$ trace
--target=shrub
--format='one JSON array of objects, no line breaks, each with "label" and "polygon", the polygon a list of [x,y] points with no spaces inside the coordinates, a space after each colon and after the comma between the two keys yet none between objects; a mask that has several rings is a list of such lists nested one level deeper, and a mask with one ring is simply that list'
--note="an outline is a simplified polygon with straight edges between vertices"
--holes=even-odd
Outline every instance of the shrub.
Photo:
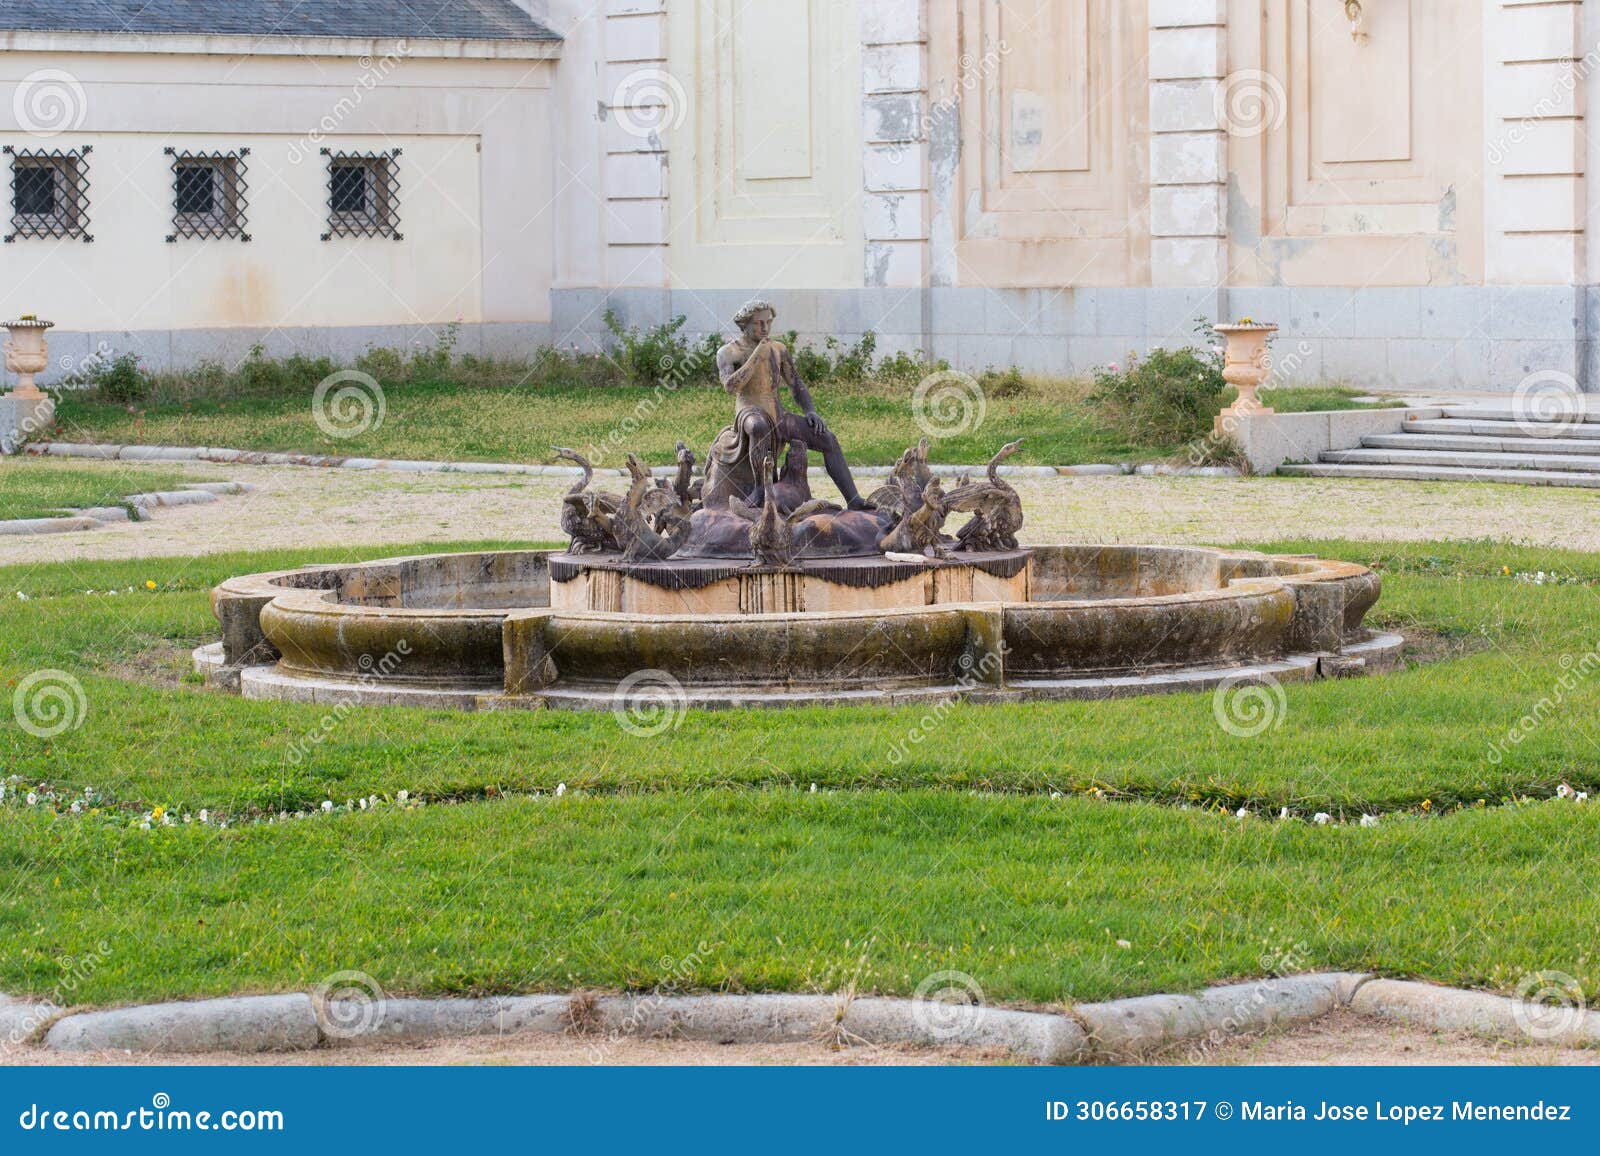
[{"label": "shrub", "polygon": [[1090,401],[1100,407],[1108,422],[1121,434],[1137,444],[1175,445],[1206,436],[1228,386],[1222,376],[1222,357],[1208,347],[1202,350],[1187,347],[1174,350],[1155,348],[1142,358],[1130,354],[1125,370],[1113,366],[1095,370]]},{"label": "shrub", "polygon": [[1030,391],[1028,383],[1018,368],[1013,366],[1003,370],[988,368],[978,378],[981,391],[987,398],[1013,398],[1027,395]]},{"label": "shrub", "polygon": [[716,334],[709,334],[693,347],[680,333],[686,322],[685,315],[678,315],[667,322],[647,330],[624,327],[613,311],[608,309],[603,316],[604,323],[617,342],[609,358],[621,373],[624,383],[636,386],[706,384],[716,381],[715,354],[721,343]]},{"label": "shrub", "polygon": [[102,399],[117,404],[131,404],[145,399],[149,392],[149,379],[140,366],[137,353],[128,352],[107,360],[99,360],[83,376],[83,381],[94,389]]},{"label": "shrub", "polygon": [[853,345],[845,345],[833,336],[826,337],[822,349],[800,344],[798,331],[792,330],[778,336],[779,340],[791,350],[797,373],[807,383],[859,384],[873,378],[877,335],[869,330]]}]

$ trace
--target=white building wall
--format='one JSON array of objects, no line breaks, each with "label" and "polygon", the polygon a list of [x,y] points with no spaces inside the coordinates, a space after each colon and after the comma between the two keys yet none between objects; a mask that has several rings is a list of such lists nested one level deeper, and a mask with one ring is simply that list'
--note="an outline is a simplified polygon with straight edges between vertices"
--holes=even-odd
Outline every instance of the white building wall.
[{"label": "white building wall", "polygon": [[[0,142],[18,149],[89,149],[89,233],[94,240],[19,238],[0,247],[0,311],[34,312],[59,322],[51,344],[59,359],[103,348],[139,350],[149,366],[239,358],[258,342],[273,352],[357,352],[367,344],[432,343],[448,324],[460,322],[463,349],[479,350],[548,339],[556,221],[550,60],[445,59],[433,45],[348,45],[337,56],[240,55],[215,38],[186,54],[130,51],[124,38],[13,37],[13,50],[0,53]],[[165,240],[173,231],[172,147],[182,151],[249,151],[245,164],[249,243],[233,238]],[[363,152],[397,150],[399,238],[322,236],[327,230],[328,172],[322,149]],[[52,85],[66,106],[28,103]]]}]

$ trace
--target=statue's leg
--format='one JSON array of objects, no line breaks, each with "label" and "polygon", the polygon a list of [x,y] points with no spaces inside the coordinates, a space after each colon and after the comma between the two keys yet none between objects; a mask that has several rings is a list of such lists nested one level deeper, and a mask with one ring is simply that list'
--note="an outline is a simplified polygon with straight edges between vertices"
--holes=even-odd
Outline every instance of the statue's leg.
[{"label": "statue's leg", "polygon": [[804,429],[802,435],[809,448],[822,452],[827,472],[851,509],[865,509],[868,505],[860,495],[841,446],[836,436],[830,430],[817,435],[802,419],[798,424]]},{"label": "statue's leg", "polygon": [[759,507],[764,504],[764,475],[761,467],[764,457],[773,456],[776,467],[776,438],[773,423],[764,415],[760,411],[748,413],[741,424],[749,450],[749,463],[754,482],[749,501],[750,505]]}]

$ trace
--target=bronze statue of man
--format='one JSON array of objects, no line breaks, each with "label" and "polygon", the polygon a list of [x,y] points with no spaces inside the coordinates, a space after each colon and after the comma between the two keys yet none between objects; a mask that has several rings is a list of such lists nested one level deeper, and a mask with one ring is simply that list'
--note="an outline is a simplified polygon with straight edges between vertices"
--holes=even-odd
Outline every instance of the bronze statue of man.
[{"label": "bronze statue of man", "polygon": [[[860,496],[838,440],[818,414],[806,386],[797,373],[792,354],[785,345],[770,338],[776,310],[768,301],[757,299],[746,303],[733,318],[742,335],[719,349],[716,360],[720,379],[725,389],[736,396],[736,412],[730,438],[719,438],[711,453],[728,466],[747,461],[755,472],[756,488],[749,500],[759,506],[761,499],[761,461],[770,455],[776,463],[779,448],[795,440],[821,453],[828,473],[852,511],[873,508]],[[801,411],[799,415],[784,409],[779,394],[786,385]]]}]

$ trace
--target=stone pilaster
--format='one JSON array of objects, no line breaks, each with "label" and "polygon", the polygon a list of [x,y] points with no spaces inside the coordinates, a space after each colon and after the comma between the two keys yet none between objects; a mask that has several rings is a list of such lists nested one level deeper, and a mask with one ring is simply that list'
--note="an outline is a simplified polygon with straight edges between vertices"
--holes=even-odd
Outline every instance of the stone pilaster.
[{"label": "stone pilaster", "polygon": [[1583,57],[1582,0],[1488,0],[1485,12],[1485,146],[1486,280],[1491,284],[1569,285],[1582,279],[1584,255],[1584,116],[1583,81],[1576,64]]},{"label": "stone pilaster", "polygon": [[665,0],[605,0],[601,91],[603,104],[605,283],[611,287],[668,285],[668,142],[687,117],[688,85],[668,72]]},{"label": "stone pilaster", "polygon": [[1225,0],[1149,0],[1149,67],[1151,281],[1154,286],[1220,286],[1226,276],[1226,167],[1224,109],[1219,98],[1226,69]]},{"label": "stone pilaster", "polygon": [[926,282],[929,209],[927,140],[928,90],[927,25],[923,0],[861,0],[861,39],[862,59],[864,283],[867,287],[919,287]]}]

